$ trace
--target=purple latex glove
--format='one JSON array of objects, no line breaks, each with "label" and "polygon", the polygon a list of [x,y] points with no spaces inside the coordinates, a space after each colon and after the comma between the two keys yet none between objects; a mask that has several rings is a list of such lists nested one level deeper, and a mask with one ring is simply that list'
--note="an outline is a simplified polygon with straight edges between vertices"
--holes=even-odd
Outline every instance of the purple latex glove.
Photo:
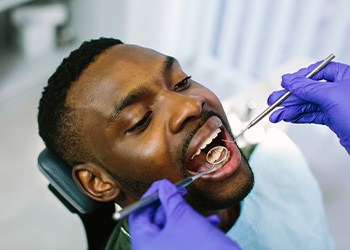
[{"label": "purple latex glove", "polygon": [[131,245],[133,250],[150,250],[171,249],[182,250],[187,249],[191,250],[196,249],[210,250],[225,249],[240,249],[235,242],[227,238],[225,234],[212,224],[219,224],[219,219],[216,215],[206,218],[195,211],[181,196],[186,192],[184,188],[178,191],[174,185],[167,180],[162,180],[154,183],[143,196],[145,197],[157,191],[159,192],[160,203],[145,208],[139,211],[132,213],[129,217],[131,240]]},{"label": "purple latex glove", "polygon": [[[350,66],[340,63],[330,62],[327,66],[310,79],[304,77],[319,63],[311,65],[307,68],[302,69],[295,73],[283,75],[281,84],[286,90],[275,91],[268,97],[268,104],[271,105],[282,95],[288,91],[293,94],[280,105],[282,108],[275,111],[270,115],[270,122],[278,122],[282,120],[294,123],[311,123],[327,125],[338,137],[341,143],[350,155]],[[321,82],[319,80],[326,80]]]}]

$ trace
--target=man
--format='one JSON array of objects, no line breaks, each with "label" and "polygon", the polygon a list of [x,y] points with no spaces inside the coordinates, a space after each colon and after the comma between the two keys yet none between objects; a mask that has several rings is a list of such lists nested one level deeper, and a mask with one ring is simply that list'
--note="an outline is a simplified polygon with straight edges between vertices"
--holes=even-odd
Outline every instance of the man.
[{"label": "man", "polygon": [[[152,50],[133,45],[122,44],[120,40],[101,38],[85,43],[64,60],[50,79],[40,102],[38,118],[39,124],[39,132],[49,150],[63,158],[72,168],[73,178],[82,191],[91,198],[103,202],[114,201],[123,207],[138,200],[154,181],[165,178],[173,183],[210,167],[205,158],[206,152],[214,146],[223,145],[230,151],[230,158],[222,168],[202,178],[189,186],[185,198],[193,208],[205,216],[216,215],[220,218],[219,228],[225,232],[234,229],[236,221],[245,210],[241,211],[242,201],[252,189],[254,180],[252,172],[245,157],[234,143],[230,143],[233,139],[224,111],[218,98],[209,90],[193,80],[181,68],[175,59]],[[112,235],[109,245],[111,248],[126,244],[124,235],[127,227],[124,222]],[[313,241],[309,246],[316,246],[319,240],[324,249],[328,249],[328,235],[316,236],[302,235],[306,242]],[[281,246],[272,242],[276,235],[271,231],[272,238],[259,241],[255,247],[276,249]],[[258,237],[262,230],[248,229],[241,225],[234,232],[238,235],[243,232],[249,233],[251,237]],[[282,212],[285,221],[272,222],[274,231],[278,225],[285,226],[291,218]],[[316,226],[324,231],[322,208],[314,212],[321,220]],[[252,247],[250,239],[246,242],[237,242],[243,247],[247,245]],[[289,233],[285,233],[280,239],[289,238]],[[307,232],[313,233],[314,229],[310,228]],[[289,241],[296,240],[293,235]]]},{"label": "man", "polygon": [[[270,96],[267,102],[271,105],[288,90],[293,94],[289,99],[278,106],[283,106],[270,116],[271,122],[278,122],[282,120],[295,123],[309,123],[322,124],[327,126],[336,133],[342,146],[350,153],[350,101],[347,97],[350,92],[349,75],[350,67],[345,64],[332,62],[311,79],[305,77],[318,63],[314,64],[295,73],[283,75],[281,85],[287,90],[275,91]],[[161,180],[154,183],[145,195],[158,191],[160,199],[160,204],[151,206],[136,212],[130,216],[130,230],[133,236],[132,241],[133,249],[163,249],[170,239],[175,239],[170,246],[174,249],[183,249],[187,247],[191,249],[238,249],[236,245],[216,229],[213,224],[193,211],[180,196],[180,191],[173,185],[165,180]],[[318,82],[325,79],[326,82]]]}]

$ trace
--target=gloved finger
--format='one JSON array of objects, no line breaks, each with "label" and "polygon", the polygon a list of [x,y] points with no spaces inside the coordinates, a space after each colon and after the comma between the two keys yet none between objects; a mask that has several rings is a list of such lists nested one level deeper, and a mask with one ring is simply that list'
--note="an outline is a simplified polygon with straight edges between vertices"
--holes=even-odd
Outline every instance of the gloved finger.
[{"label": "gloved finger", "polygon": [[310,79],[298,77],[294,78],[290,81],[284,83],[283,86],[295,95],[306,101],[316,103],[320,105],[324,105],[327,103],[326,101],[328,97],[331,92],[330,90],[335,87],[337,83],[327,82],[321,82]]},{"label": "gloved finger", "polygon": [[[306,103],[305,100],[301,99],[298,97],[294,95],[291,95],[278,106],[282,107],[296,105],[300,105]],[[268,98],[267,103],[268,101],[268,105],[272,105],[273,104],[283,95],[288,91],[286,90],[280,90],[272,92]]]},{"label": "gloved finger", "polygon": [[303,114],[300,111],[300,106],[294,106],[290,107],[287,107],[279,109],[275,111],[270,115],[269,119],[272,123],[276,123],[282,121],[289,121],[298,117]]},{"label": "gloved finger", "polygon": [[[350,67],[347,65],[342,63],[334,62],[329,62],[327,65],[313,76],[312,75],[311,79],[318,80],[324,80],[333,82],[335,81],[339,81],[347,79],[350,79]],[[310,65],[306,68],[303,68],[296,72],[291,74],[286,74],[282,76],[282,82],[285,81],[289,81],[294,78],[297,77],[304,77],[309,73],[317,66],[323,61],[319,61]]]},{"label": "gloved finger", "polygon": [[[139,226],[146,225],[150,225],[153,223],[154,217],[158,208],[160,204],[158,203],[153,203],[132,213],[129,217],[131,231],[133,227],[137,228]],[[162,180],[161,180],[154,182],[148,190],[143,194],[142,198],[144,198],[156,192],[158,192],[159,187]]]},{"label": "gloved finger", "polygon": [[[165,214],[162,206],[161,207],[159,202],[147,206],[134,212],[129,216],[130,226],[130,231],[133,228],[143,227],[145,231],[147,228],[151,232],[155,232],[160,230],[164,225],[166,221]],[[159,191],[160,186],[164,183],[170,183],[167,179],[163,179],[153,183],[149,189],[145,193],[142,197],[146,197],[154,193]]]},{"label": "gloved finger", "polygon": [[183,195],[187,192],[185,188],[178,188],[172,183],[166,179],[159,181],[158,191],[159,197],[161,204],[156,211],[154,215],[153,222],[161,228],[165,225],[167,218],[167,211],[168,211],[170,207],[168,206],[169,198],[173,196],[174,195],[178,195],[182,196]]},{"label": "gloved finger", "polygon": [[293,85],[300,82],[302,84],[298,84],[298,86],[305,84],[305,82],[313,81],[317,82],[317,81],[307,78],[306,78],[302,76],[296,76],[298,77],[294,77],[287,80],[283,79],[281,83],[281,86],[288,91],[291,91]]},{"label": "gloved finger", "polygon": [[152,222],[160,229],[162,229],[165,225],[167,221],[167,217],[163,206],[161,204],[155,211],[154,215],[152,219]]},{"label": "gloved finger", "polygon": [[[282,76],[282,82],[287,82],[291,80],[296,77],[305,77],[323,61],[318,61],[318,62],[311,64],[308,67],[299,69],[297,72],[289,74],[286,74]],[[312,75],[311,79],[318,80],[325,79],[324,77],[328,74],[324,75],[325,72],[327,72],[331,73],[332,70],[334,70],[332,67],[334,63],[332,62],[326,65],[326,66],[313,76]]]},{"label": "gloved finger", "polygon": [[302,68],[297,71],[293,73],[289,73],[282,75],[282,82],[285,81],[289,81],[293,78],[298,77],[305,77],[312,69],[311,70],[307,68]]},{"label": "gloved finger", "polygon": [[283,89],[284,90],[279,90],[272,92],[268,98],[267,103],[269,105],[271,105],[287,92],[287,90]]},{"label": "gloved finger", "polygon": [[[167,215],[165,212],[165,208],[163,204],[161,204],[156,211],[153,218],[153,223],[157,225],[159,228],[163,228],[165,225],[167,221]],[[181,195],[181,196],[185,194],[187,192],[185,188],[181,188],[177,189],[177,194]],[[161,203],[163,201],[163,197],[159,199],[161,199]],[[166,209],[170,208],[167,205]],[[167,195],[170,195],[170,193],[167,193]],[[176,194],[175,192],[174,195]],[[169,212],[168,215],[169,217]]]},{"label": "gloved finger", "polygon": [[312,77],[312,79],[317,80],[324,80],[332,82],[339,81],[347,79],[350,79],[350,67],[347,65],[342,63],[334,62],[330,62],[322,69]]},{"label": "gloved finger", "polygon": [[[325,80],[333,82],[336,81],[340,81],[346,79],[350,79],[350,67],[347,65],[342,63],[334,62],[329,62],[327,65],[313,76],[312,75],[311,79],[318,80]],[[309,73],[317,66],[323,61],[319,61],[310,65],[306,68],[303,68],[296,72],[291,74],[286,74],[282,76],[283,81],[288,81],[295,77],[304,76],[304,77]]]},{"label": "gloved finger", "polygon": [[178,195],[179,194],[182,196],[184,196],[187,192],[186,188],[184,187],[179,187],[181,188],[177,188]]},{"label": "gloved finger", "polygon": [[159,180],[152,183],[152,184],[142,196],[141,198],[144,198],[158,191],[160,184],[163,180]]},{"label": "gloved finger", "polygon": [[[316,116],[320,115],[320,108],[316,105],[310,103],[308,104],[291,106],[279,109],[275,111],[271,114],[269,118],[271,122],[275,123],[280,121],[293,122],[300,121],[297,123],[309,123],[313,122],[317,119],[318,119]],[[301,117],[305,117],[302,120]]]},{"label": "gloved finger", "polygon": [[185,195],[187,191],[186,189],[182,187],[183,188],[176,188],[175,185],[168,180],[166,179],[160,179],[162,180],[155,181],[150,187],[142,196],[142,198],[144,198],[148,196],[154,194],[152,193],[158,192],[159,189],[161,185],[167,185],[174,186],[177,192],[182,195]]},{"label": "gloved finger", "polygon": [[299,123],[309,123],[325,125],[324,117],[325,117],[322,111],[318,111],[320,112],[308,113],[304,114],[301,116],[293,118],[295,119],[285,120],[286,122]]},{"label": "gloved finger", "polygon": [[284,116],[283,118],[283,107],[282,109],[278,109],[271,113],[271,115],[269,117],[270,122],[275,123],[277,123],[283,120]]},{"label": "gloved finger", "polygon": [[[167,218],[170,217],[167,215],[181,214],[180,210],[185,209],[182,207],[188,205],[186,206],[190,207],[185,201],[181,195],[178,191],[174,184],[173,184],[169,182],[170,181],[166,182],[165,181],[160,184],[159,189],[159,197]],[[171,219],[176,219],[176,216],[171,216]],[[176,213],[173,212],[176,210]],[[183,191],[179,191],[182,192],[183,194]]]},{"label": "gloved finger", "polygon": [[132,235],[136,235],[141,234],[145,235],[147,234],[159,232],[160,229],[158,225],[154,223],[154,214],[156,210],[156,208],[150,206],[146,208],[138,211],[133,212],[129,215],[129,219],[130,231]]},{"label": "gloved finger", "polygon": [[135,211],[129,215],[129,218],[130,232],[133,236],[138,237],[140,237],[137,235],[141,235],[147,238],[147,235],[156,233],[160,230],[158,225],[153,223],[154,219],[153,220],[154,216],[157,210],[157,207],[159,207],[159,202],[158,205],[154,204],[148,206],[139,210]]},{"label": "gloved finger", "polygon": [[309,74],[309,73],[321,63],[321,61],[319,61],[317,62],[312,64],[307,67],[299,69],[299,70],[293,73],[284,74],[282,77],[282,81],[289,81],[293,78],[298,77],[304,77]]},{"label": "gloved finger", "polygon": [[219,225],[220,221],[220,219],[218,215],[214,214],[215,215],[211,215],[205,218],[210,222],[211,225],[215,226],[215,227]]}]

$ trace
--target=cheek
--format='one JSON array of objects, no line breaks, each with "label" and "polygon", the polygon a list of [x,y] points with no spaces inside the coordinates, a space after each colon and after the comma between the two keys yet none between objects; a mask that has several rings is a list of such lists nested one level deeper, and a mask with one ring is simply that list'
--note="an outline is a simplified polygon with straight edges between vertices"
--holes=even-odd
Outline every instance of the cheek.
[{"label": "cheek", "polygon": [[173,157],[170,152],[171,150],[168,145],[162,142],[163,140],[158,137],[154,137],[151,139],[146,136],[144,140],[131,143],[128,144],[120,143],[116,148],[114,155],[119,155],[118,165],[119,171],[123,171],[123,174],[131,176],[131,177],[140,178],[151,180],[157,180],[161,178],[167,177],[171,173],[171,169],[175,169],[174,165],[169,163]]},{"label": "cheek", "polygon": [[207,88],[199,84],[198,85],[198,94],[205,98],[206,102],[206,104],[212,108],[225,118],[226,116],[224,110],[220,101],[216,95],[210,90]]},{"label": "cheek", "polygon": [[211,95],[208,95],[207,99],[210,106],[211,106],[216,110],[223,115],[225,114],[223,107],[220,101],[217,96],[212,93]]},{"label": "cheek", "polygon": [[206,105],[210,108],[208,109],[212,109],[220,115],[222,119],[226,122],[226,127],[231,131],[226,113],[220,101],[216,95],[211,91],[207,89],[202,95],[205,99],[206,101]]}]

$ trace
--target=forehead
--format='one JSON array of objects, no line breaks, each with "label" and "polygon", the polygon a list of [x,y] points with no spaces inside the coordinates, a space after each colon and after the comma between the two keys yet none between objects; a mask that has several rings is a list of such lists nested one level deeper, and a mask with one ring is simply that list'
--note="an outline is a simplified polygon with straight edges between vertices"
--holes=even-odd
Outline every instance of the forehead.
[{"label": "forehead", "polygon": [[134,45],[121,44],[123,45],[117,45],[105,51],[105,53],[101,54],[97,59],[92,65],[92,67],[106,70],[110,70],[114,72],[118,72],[120,76],[123,73],[130,73],[127,77],[131,77],[133,71],[143,72],[147,73],[149,70],[153,70],[155,66],[162,63],[165,57],[165,55],[153,50]]},{"label": "forehead", "polygon": [[75,106],[84,105],[96,105],[95,100],[101,99],[101,94],[105,100],[107,99],[123,88],[124,92],[129,88],[132,89],[135,83],[142,83],[142,81],[146,82],[149,77],[160,72],[166,56],[153,50],[134,45],[121,44],[112,47],[108,49],[96,58],[84,71],[77,81],[73,84],[68,93],[66,104]]}]

